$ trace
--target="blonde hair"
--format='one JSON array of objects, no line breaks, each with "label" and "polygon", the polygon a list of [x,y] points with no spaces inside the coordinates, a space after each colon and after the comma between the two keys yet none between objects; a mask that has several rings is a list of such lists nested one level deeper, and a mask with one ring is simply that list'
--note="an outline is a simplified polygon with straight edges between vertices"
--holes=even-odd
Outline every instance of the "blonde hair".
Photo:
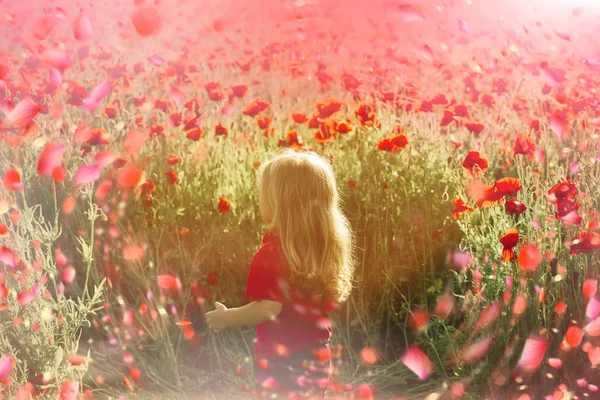
[{"label": "blonde hair", "polygon": [[355,264],[354,251],[354,239],[350,225],[340,208],[341,203],[334,174],[327,160],[315,153],[287,149],[260,165],[258,172],[258,184],[260,193],[266,206],[272,214],[272,219],[267,227],[279,238],[283,255],[289,266],[289,280],[298,287],[319,295],[327,293],[338,303],[345,301],[351,292]]}]

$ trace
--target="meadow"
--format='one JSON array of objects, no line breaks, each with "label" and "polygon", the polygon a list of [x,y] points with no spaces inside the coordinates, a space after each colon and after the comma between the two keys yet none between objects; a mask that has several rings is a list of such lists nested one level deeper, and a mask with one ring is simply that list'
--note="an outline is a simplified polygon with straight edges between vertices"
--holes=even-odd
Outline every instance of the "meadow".
[{"label": "meadow", "polygon": [[345,8],[331,1],[235,2],[140,1],[96,5],[59,1],[0,5],[5,22],[0,58],[0,153],[2,157],[0,204],[0,394],[5,399],[153,398],[251,399],[253,328],[210,332],[203,316],[218,301],[233,307],[247,303],[244,292],[249,265],[265,231],[258,207],[257,167],[284,147],[316,152],[330,159],[356,240],[357,269],[350,299],[330,315],[334,330],[331,355],[336,365],[332,399],[571,399],[597,396],[600,358],[600,305],[598,284],[600,145],[599,74],[593,38],[598,9],[568,7],[569,29],[555,26],[555,15],[541,13],[526,24],[527,13],[496,18],[491,2],[416,2],[409,4],[357,1]]}]

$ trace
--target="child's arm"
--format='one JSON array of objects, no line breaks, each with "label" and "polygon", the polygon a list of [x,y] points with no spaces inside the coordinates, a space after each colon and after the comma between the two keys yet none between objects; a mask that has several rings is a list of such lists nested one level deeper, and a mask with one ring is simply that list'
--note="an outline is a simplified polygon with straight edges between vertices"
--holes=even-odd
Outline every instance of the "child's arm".
[{"label": "child's arm", "polygon": [[254,301],[244,306],[227,310],[228,326],[233,326],[256,325],[270,320],[274,320],[279,314],[282,308],[282,303],[268,300],[257,300],[259,301]]},{"label": "child's arm", "polygon": [[236,326],[255,325],[274,319],[278,316],[282,308],[282,303],[268,300],[258,300],[241,307],[228,309],[220,303],[216,302],[216,310],[206,313],[206,319],[210,328],[217,333],[223,329]]}]

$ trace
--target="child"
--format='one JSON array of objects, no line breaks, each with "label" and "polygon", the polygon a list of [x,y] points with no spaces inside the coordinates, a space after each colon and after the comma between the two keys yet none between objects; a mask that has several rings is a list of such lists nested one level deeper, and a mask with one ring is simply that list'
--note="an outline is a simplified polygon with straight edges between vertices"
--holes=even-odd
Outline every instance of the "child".
[{"label": "child", "polygon": [[[257,339],[255,350],[256,390],[258,397],[281,398],[324,398],[332,372],[329,342],[333,332],[326,313],[334,310],[338,304],[346,300],[351,291],[355,259],[353,255],[353,238],[349,223],[341,211],[335,177],[327,161],[314,153],[293,151],[288,149],[261,165],[259,169],[259,206],[262,217],[268,228],[261,245],[251,261],[245,294],[254,301],[243,307],[229,309],[216,301],[216,310],[206,313],[206,319],[210,328],[217,332],[228,327],[244,325],[256,325]],[[277,392],[281,397],[271,397]]]}]

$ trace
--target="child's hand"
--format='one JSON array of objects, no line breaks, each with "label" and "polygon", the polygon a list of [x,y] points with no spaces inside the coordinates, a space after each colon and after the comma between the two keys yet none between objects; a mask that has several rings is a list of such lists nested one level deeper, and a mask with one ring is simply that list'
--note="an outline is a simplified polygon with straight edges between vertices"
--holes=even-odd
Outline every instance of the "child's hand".
[{"label": "child's hand", "polygon": [[226,315],[227,313],[227,307],[222,304],[218,302],[215,302],[216,309],[205,314],[205,318],[208,324],[210,329],[212,329],[215,333],[219,333],[222,330],[228,327]]}]

